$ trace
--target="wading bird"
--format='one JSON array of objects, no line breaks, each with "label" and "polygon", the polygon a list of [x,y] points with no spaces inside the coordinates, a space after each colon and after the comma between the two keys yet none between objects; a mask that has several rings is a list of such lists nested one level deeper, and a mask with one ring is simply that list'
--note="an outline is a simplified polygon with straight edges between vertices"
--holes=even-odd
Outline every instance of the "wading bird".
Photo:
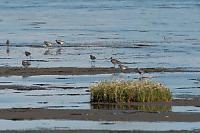
[{"label": "wading bird", "polygon": [[10,45],[10,41],[8,39],[6,42],[6,45]]},{"label": "wading bird", "polygon": [[115,67],[116,64],[120,64],[120,61],[117,60],[111,57],[109,58],[114,65],[114,69]]},{"label": "wading bird", "polygon": [[139,68],[137,68],[137,72],[141,75],[145,74],[146,73],[145,70],[143,70]]},{"label": "wading bird", "polygon": [[90,55],[91,65],[91,67],[95,67],[95,63],[94,65],[96,58],[96,57],[92,55]]},{"label": "wading bird", "polygon": [[92,55],[90,55],[90,57],[91,61],[95,61],[96,57]]},{"label": "wading bird", "polygon": [[48,47],[52,45],[53,43],[46,41],[44,41],[44,44]]},{"label": "wading bird", "polygon": [[123,65],[119,64],[119,66],[121,70],[122,71],[123,71],[127,69],[128,69],[128,67]]},{"label": "wading bird", "polygon": [[59,40],[55,40],[57,44],[61,44],[61,45],[65,43],[64,41]]},{"label": "wading bird", "polygon": [[25,50],[25,55],[28,56],[32,55],[31,54],[30,52],[26,51]]}]

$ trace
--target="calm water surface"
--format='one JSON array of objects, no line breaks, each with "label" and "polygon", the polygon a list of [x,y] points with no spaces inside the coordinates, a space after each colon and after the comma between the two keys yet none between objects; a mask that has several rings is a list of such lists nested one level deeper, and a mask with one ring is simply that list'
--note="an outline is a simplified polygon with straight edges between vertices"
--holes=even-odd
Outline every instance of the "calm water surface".
[{"label": "calm water surface", "polygon": [[[131,68],[140,67],[181,67],[187,69],[191,69],[200,70],[199,64],[200,40],[199,38],[200,34],[200,1],[196,0],[93,0],[10,0],[1,0],[0,5],[0,44],[4,45],[8,38],[11,43],[9,47],[4,46],[0,46],[0,66],[11,67],[21,67],[22,60],[30,60],[30,67],[91,67],[89,60],[89,55],[92,54],[97,57],[94,67],[114,67],[107,58],[113,57],[120,60],[124,64]],[[0,89],[0,108],[13,108],[28,107],[45,108],[68,109],[89,109],[93,107],[88,103],[90,100],[90,94],[88,91],[88,86],[100,80],[120,78],[131,79],[140,77],[135,73],[126,74],[84,75],[80,76],[74,75],[51,75],[24,77],[18,76],[0,77],[0,86],[11,85],[41,87],[41,90],[29,90],[17,88],[10,89],[7,87]],[[199,122],[193,123],[167,123],[114,122],[114,124],[102,125],[101,122],[86,121],[57,121],[51,120],[29,121],[16,121],[0,120],[1,126],[1,130],[28,130],[33,129],[39,130],[47,128],[52,130],[57,129],[89,129],[93,128],[98,130],[102,129],[119,130],[144,130],[144,125],[147,130],[169,131],[167,130],[192,130],[199,129]],[[144,76],[150,76],[166,85],[171,89],[174,98],[190,98],[199,97],[200,93],[199,89],[200,79],[199,73],[152,73]],[[29,47],[26,45],[42,45],[44,40],[50,41],[55,43],[56,39],[65,40],[65,46],[74,46],[72,47],[54,47],[50,48],[38,47]],[[169,107],[168,111],[179,112],[200,112],[199,107],[185,106]],[[73,47],[81,45],[93,45],[99,47]],[[24,52],[31,51],[31,57],[25,57]],[[76,125],[81,125],[81,127],[76,127]]]},{"label": "calm water surface", "polygon": [[[150,0],[146,1],[142,0],[85,0],[47,0],[43,1],[39,0],[19,0],[3,0],[0,5],[0,44],[4,44],[8,38],[11,42],[10,47],[1,46],[0,51],[0,66],[21,67],[22,60],[30,60],[30,67],[92,67],[89,58],[90,53],[98,57],[95,63],[95,67],[114,67],[108,59],[111,56],[121,61],[125,65],[131,68],[140,67],[181,67],[187,69],[191,69],[200,70],[199,64],[200,64],[199,56],[200,48],[200,30],[196,27],[200,27],[200,16],[199,12],[200,6],[200,2],[196,0]],[[155,79],[160,81],[169,86],[176,98],[181,98],[187,96],[199,95],[199,73],[171,73],[155,75]],[[86,76],[87,79],[79,77],[74,78],[69,77],[68,81],[55,80],[47,76],[44,80],[42,77],[22,79],[18,77],[1,77],[2,81],[12,80],[12,85],[24,85],[26,86],[38,84],[48,84],[45,87],[57,88],[55,86],[85,87],[89,86],[91,82],[108,78],[109,80],[113,77],[104,75],[100,78]],[[42,45],[44,40],[51,41],[55,43],[55,39],[60,39],[65,41],[65,46],[73,46],[71,47],[53,47],[49,48],[39,47],[29,47],[26,45]],[[24,51],[31,51],[31,57],[25,57]],[[73,47],[75,46],[86,45],[94,45],[99,47]],[[123,77],[136,78],[135,74],[130,74]]]},{"label": "calm water surface", "polygon": [[97,58],[96,67],[109,67],[111,66],[106,59],[112,56],[118,59],[130,67],[190,67],[199,69],[200,59],[199,61],[200,42],[199,38],[200,32],[198,28],[200,25],[199,15],[200,2],[196,0],[150,0],[146,1],[142,0],[81,0],[47,0],[43,1],[39,0],[19,0],[3,0],[0,5],[0,43],[4,44],[7,39],[11,40],[12,45],[37,45],[42,44],[44,40],[51,41],[55,43],[55,39],[60,39],[66,41],[65,45],[86,45],[109,46],[134,47],[140,47],[138,48],[77,48],[64,48],[60,50],[57,48],[47,49],[49,48],[9,48],[10,52],[6,54],[6,47],[0,49],[1,60],[0,66],[21,66],[25,49],[32,52],[32,59],[36,60],[40,59],[43,61],[30,63],[32,67],[56,67],[60,66],[71,67],[90,67],[88,60],[90,54],[94,54]]},{"label": "calm water surface", "polygon": [[116,121],[94,121],[74,120],[26,120],[20,121],[4,120],[0,120],[0,123],[2,127],[0,130],[118,130],[116,131],[125,130],[135,130],[156,131],[167,131],[174,130],[178,131],[185,130],[189,131],[193,130],[200,131],[199,126],[200,122],[136,122]]}]

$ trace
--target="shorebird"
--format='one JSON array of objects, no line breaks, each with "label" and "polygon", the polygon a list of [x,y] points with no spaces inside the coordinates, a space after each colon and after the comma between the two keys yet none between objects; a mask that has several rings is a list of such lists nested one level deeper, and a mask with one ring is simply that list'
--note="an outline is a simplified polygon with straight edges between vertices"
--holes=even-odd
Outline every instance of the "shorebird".
[{"label": "shorebird", "polygon": [[22,63],[23,66],[26,67],[30,66],[31,65],[30,62],[23,60]]},{"label": "shorebird", "polygon": [[90,55],[90,57],[91,61],[95,61],[96,57],[92,55]]},{"label": "shorebird", "polygon": [[91,67],[95,67],[95,61],[96,57],[92,55],[90,55],[91,65]]},{"label": "shorebird", "polygon": [[111,57],[109,58],[114,65],[114,69],[115,67],[116,64],[120,64],[120,61],[117,60]]},{"label": "shorebird", "polygon": [[6,42],[6,45],[9,45],[10,43],[10,41],[8,39]]},{"label": "shorebird", "polygon": [[65,43],[64,41],[59,40],[55,40],[57,44],[61,44],[61,45]]},{"label": "shorebird", "polygon": [[140,74],[144,74],[147,73],[143,70],[139,68],[137,68],[138,73]]},{"label": "shorebird", "polygon": [[123,71],[127,69],[128,69],[128,67],[123,65],[119,64],[119,66],[121,70],[122,71]]},{"label": "shorebird", "polygon": [[32,55],[31,54],[30,52],[26,51],[25,50],[25,55],[28,56]]},{"label": "shorebird", "polygon": [[54,43],[52,43],[47,41],[44,41],[44,44],[49,47],[50,46]]}]

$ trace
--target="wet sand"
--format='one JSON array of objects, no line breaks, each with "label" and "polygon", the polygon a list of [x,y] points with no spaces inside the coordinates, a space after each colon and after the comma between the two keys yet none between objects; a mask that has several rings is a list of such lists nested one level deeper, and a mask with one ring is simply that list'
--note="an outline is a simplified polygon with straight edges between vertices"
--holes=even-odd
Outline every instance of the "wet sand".
[{"label": "wet sand", "polygon": [[[53,109],[31,108],[14,108],[10,109],[0,109],[0,119],[17,120],[30,120],[51,119],[58,119],[79,120],[92,120],[99,121],[97,120],[116,121],[145,121],[149,122],[162,121],[186,122],[195,122],[200,121],[200,113],[192,113],[182,112],[184,113],[176,112],[171,112],[149,111],[136,111],[116,109],[112,110],[98,110],[94,109],[90,110],[84,109],[78,110],[80,109],[59,109],[61,110]],[[172,102],[168,102],[142,103],[131,103],[128,105],[142,105],[161,106],[168,106],[172,105],[181,106],[185,105],[190,106],[200,106],[200,99],[194,99],[190,100],[173,100]],[[120,103],[117,105],[126,105],[124,104],[120,104]]]},{"label": "wet sand", "polygon": [[[0,76],[5,76],[14,75],[23,76],[42,75],[67,75],[65,74],[72,75],[85,75],[102,74],[118,73],[123,72],[118,68],[84,68],[68,67],[64,67],[46,68],[33,68],[15,67],[0,67]],[[185,70],[181,68],[140,68],[143,69],[146,73],[161,72],[200,72],[199,70]],[[128,68],[128,69],[123,71],[124,73],[137,72],[137,68]]]}]

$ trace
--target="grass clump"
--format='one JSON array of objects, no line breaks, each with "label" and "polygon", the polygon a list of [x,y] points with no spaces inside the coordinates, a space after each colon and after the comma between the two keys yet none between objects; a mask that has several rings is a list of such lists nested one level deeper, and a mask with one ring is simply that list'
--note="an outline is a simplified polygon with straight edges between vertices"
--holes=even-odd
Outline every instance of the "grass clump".
[{"label": "grass clump", "polygon": [[166,101],[171,101],[172,99],[172,95],[169,88],[161,84],[161,83],[149,80],[138,81],[132,80],[127,81],[125,80],[118,80],[108,82],[110,81],[99,82],[96,86],[92,86],[90,87],[91,95],[91,102],[115,102],[147,102]]}]

